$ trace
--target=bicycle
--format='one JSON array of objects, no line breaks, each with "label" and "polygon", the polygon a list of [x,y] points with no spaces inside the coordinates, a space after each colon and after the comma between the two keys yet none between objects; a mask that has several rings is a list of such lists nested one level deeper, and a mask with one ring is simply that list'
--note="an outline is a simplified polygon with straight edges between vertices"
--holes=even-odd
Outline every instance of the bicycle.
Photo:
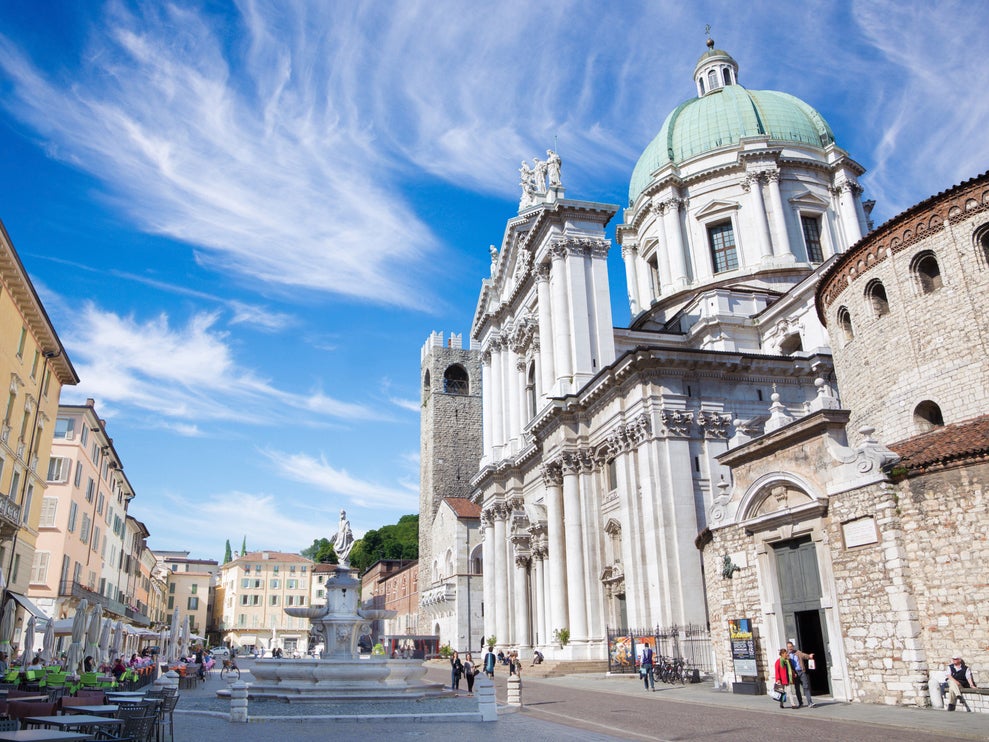
[{"label": "bicycle", "polygon": [[241,673],[235,659],[231,657],[231,658],[223,660],[223,664],[221,672],[221,678],[228,683],[232,683],[240,679]]}]

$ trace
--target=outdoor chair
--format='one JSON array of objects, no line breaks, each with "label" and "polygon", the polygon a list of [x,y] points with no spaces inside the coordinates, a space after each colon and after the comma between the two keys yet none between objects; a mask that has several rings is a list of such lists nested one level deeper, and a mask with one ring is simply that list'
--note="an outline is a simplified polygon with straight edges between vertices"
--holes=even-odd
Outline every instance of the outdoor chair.
[{"label": "outdoor chair", "polygon": [[12,689],[8,692],[7,696],[8,700],[14,699],[22,697],[34,696],[39,694],[25,689],[18,688],[16,689]]},{"label": "outdoor chair", "polygon": [[0,719],[0,732],[4,732],[17,731],[20,729],[20,724],[19,720],[13,719]]},{"label": "outdoor chair", "polygon": [[158,725],[159,729],[158,740],[164,740],[164,734],[167,727],[170,742],[174,742],[174,732],[173,713],[177,705],[180,696],[175,688],[162,688],[165,692],[162,703],[158,710]]},{"label": "outdoor chair", "polygon": [[80,676],[79,682],[82,687],[99,687],[100,683],[98,674],[94,672],[83,672]]},{"label": "outdoor chair", "polygon": [[20,722],[23,729],[25,726],[22,720],[27,717],[50,716],[55,714],[55,708],[56,704],[49,702],[33,702],[12,700],[8,702],[8,715],[10,719],[15,719]]},{"label": "outdoor chair", "polygon": [[147,713],[118,717],[124,719],[124,724],[113,731],[106,729],[100,729],[94,739],[116,742],[149,742],[155,729],[156,717],[153,713]]},{"label": "outdoor chair", "polygon": [[101,703],[97,703],[97,700],[89,697],[81,696],[77,696],[75,697],[66,695],[61,698],[59,702],[60,709],[64,709],[68,707],[82,706],[101,705]]}]

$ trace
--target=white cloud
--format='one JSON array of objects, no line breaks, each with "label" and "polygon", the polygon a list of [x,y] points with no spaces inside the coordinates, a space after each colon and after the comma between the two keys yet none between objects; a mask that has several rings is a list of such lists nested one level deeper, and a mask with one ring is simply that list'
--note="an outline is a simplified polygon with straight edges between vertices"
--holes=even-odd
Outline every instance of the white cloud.
[{"label": "white cloud", "polygon": [[291,454],[273,450],[264,450],[263,454],[272,462],[279,474],[287,479],[305,484],[333,494],[345,497],[352,506],[412,511],[418,508],[418,491],[403,485],[401,489],[355,478],[345,470],[332,466],[322,455],[318,458],[302,453]]},{"label": "white cloud", "polygon": [[397,398],[398,397],[389,397],[388,400],[393,404],[408,411],[418,414],[421,412],[422,406],[418,400]]},{"label": "white cloud", "polygon": [[195,434],[199,429],[183,425],[182,421],[233,420],[258,423],[289,419],[300,410],[311,414],[314,420],[327,416],[342,419],[381,419],[381,415],[364,405],[336,400],[321,393],[303,394],[281,390],[237,363],[224,333],[215,329],[217,312],[194,314],[184,326],[173,326],[166,313],[145,321],[103,310],[87,302],[78,313],[65,313],[69,329],[61,334],[83,383],[64,392],[68,398],[94,397],[101,406],[128,405],[163,416],[183,435]]}]

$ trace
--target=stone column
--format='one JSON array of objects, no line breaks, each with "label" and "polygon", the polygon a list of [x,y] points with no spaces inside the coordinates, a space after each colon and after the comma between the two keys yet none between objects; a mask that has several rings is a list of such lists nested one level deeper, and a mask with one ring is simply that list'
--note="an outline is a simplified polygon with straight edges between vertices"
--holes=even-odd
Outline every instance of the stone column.
[{"label": "stone column", "polygon": [[[543,546],[537,543],[533,548],[532,561],[532,593],[534,597],[534,634],[532,638],[534,646],[541,646],[547,643],[545,612],[546,598],[545,594],[544,563],[545,552]],[[538,541],[538,536],[533,534],[534,541]]]},{"label": "stone column", "polygon": [[549,599],[548,619],[551,624],[549,638],[556,629],[569,628],[568,611],[567,559],[566,554],[563,506],[562,473],[558,465],[548,465],[543,467],[543,474],[546,491],[545,498],[547,513],[547,557],[549,561],[547,595]]},{"label": "stone column", "polygon": [[503,505],[497,504],[492,509],[492,514],[494,518],[494,541],[493,545],[495,557],[494,580],[494,603],[495,625],[493,632],[501,643],[508,642],[508,575],[506,527],[507,511]]},{"label": "stone column", "polygon": [[530,595],[528,581],[528,575],[530,560],[528,549],[520,544],[516,549],[514,564],[515,564],[515,630],[513,638],[520,650],[531,647],[530,618]]},{"label": "stone column", "polygon": [[489,349],[482,353],[482,425],[483,447],[483,459],[487,461],[492,459],[493,438],[492,431],[492,390],[493,386],[492,375],[491,353]]},{"label": "stone column", "polygon": [[583,528],[578,477],[579,464],[576,454],[566,454],[562,461],[563,483],[563,505],[565,530],[566,566],[566,573],[568,588],[568,608],[571,637],[573,641],[582,642],[587,641],[586,598],[584,575],[585,570]]},{"label": "stone column", "polygon": [[482,558],[483,564],[484,626],[485,636],[497,635],[494,607],[496,603],[495,576],[496,572],[495,557],[495,542],[493,514],[490,508],[482,511],[481,520],[481,529],[483,536]]},{"label": "stone column", "polygon": [[548,396],[553,389],[555,378],[554,344],[555,342],[551,314],[550,269],[548,265],[539,265],[535,271],[535,278],[537,286],[538,317],[540,346],[539,351],[541,379],[541,393]]},{"label": "stone column", "polygon": [[630,309],[633,318],[644,309],[643,303],[644,298],[640,298],[640,291],[637,272],[637,247],[630,244],[622,246],[622,256],[625,268],[625,273]]},{"label": "stone column", "polygon": [[502,396],[503,392],[502,373],[502,351],[500,338],[493,338],[490,345],[491,359],[491,382],[490,405],[491,428],[492,456],[494,460],[501,458],[500,449],[504,442],[503,411]]},{"label": "stone column", "polygon": [[862,227],[859,221],[858,212],[855,206],[855,202],[861,189],[855,182],[844,180],[836,184],[838,191],[840,216],[846,241],[842,249],[847,249],[863,237]]},{"label": "stone column", "polygon": [[780,185],[781,175],[779,169],[767,173],[770,201],[774,217],[774,251],[777,256],[789,260],[794,260],[789,238]]},{"label": "stone column", "polygon": [[773,256],[769,224],[762,192],[762,173],[749,173],[743,185],[743,189],[749,189],[751,196],[750,201],[754,216],[754,221],[757,227],[757,233],[761,259],[766,260]]},{"label": "stone column", "polygon": [[591,373],[596,373],[603,367],[612,363],[615,359],[614,335],[607,267],[607,257],[611,244],[606,240],[598,240],[589,246],[590,265],[590,275],[592,303],[591,311],[593,338]]},{"label": "stone column", "polygon": [[506,399],[509,424],[506,438],[511,444],[511,453],[517,452],[521,427],[520,420],[520,399],[523,395],[524,386],[520,387],[518,369],[519,356],[517,350],[517,346],[513,345],[509,350],[507,357],[507,366],[505,377],[507,392]]},{"label": "stone column", "polygon": [[679,216],[679,212],[683,202],[678,198],[671,198],[661,204],[666,242],[670,265],[670,283],[674,289],[687,285],[687,273],[683,239]]},{"label": "stone column", "polygon": [[566,250],[566,273],[568,281],[569,325],[571,330],[570,345],[574,386],[578,387],[593,376],[595,372],[591,351],[597,334],[591,324],[591,315],[595,308],[591,303],[587,258],[591,246],[586,241],[567,237],[557,248]]},{"label": "stone column", "polygon": [[565,246],[551,248],[552,266],[551,276],[553,340],[554,344],[554,360],[556,373],[554,395],[565,394],[571,390],[573,368],[571,354],[571,345],[572,329],[570,325],[566,253]]},{"label": "stone column", "polygon": [[605,637],[603,594],[602,585],[599,578],[602,571],[599,534],[595,526],[594,513],[600,512],[601,505],[599,484],[601,473],[591,456],[581,457],[581,472],[579,476],[579,486],[582,521],[583,552],[585,563],[584,574],[585,608],[588,639],[602,641]]},{"label": "stone column", "polygon": [[519,448],[521,448],[521,432],[530,419],[528,407],[528,400],[529,396],[527,391],[528,383],[526,371],[526,359],[524,355],[519,354],[516,359],[516,370],[518,393],[518,402],[517,407],[519,419],[519,424],[517,433],[519,442]]}]

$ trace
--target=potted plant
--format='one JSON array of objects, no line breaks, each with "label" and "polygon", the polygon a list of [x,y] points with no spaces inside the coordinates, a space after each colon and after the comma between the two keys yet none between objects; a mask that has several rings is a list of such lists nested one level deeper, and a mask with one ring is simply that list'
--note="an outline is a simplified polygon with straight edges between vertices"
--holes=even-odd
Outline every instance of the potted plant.
[{"label": "potted plant", "polygon": [[554,631],[554,639],[559,647],[561,648],[569,643],[570,635],[569,629],[565,628],[559,628]]}]

